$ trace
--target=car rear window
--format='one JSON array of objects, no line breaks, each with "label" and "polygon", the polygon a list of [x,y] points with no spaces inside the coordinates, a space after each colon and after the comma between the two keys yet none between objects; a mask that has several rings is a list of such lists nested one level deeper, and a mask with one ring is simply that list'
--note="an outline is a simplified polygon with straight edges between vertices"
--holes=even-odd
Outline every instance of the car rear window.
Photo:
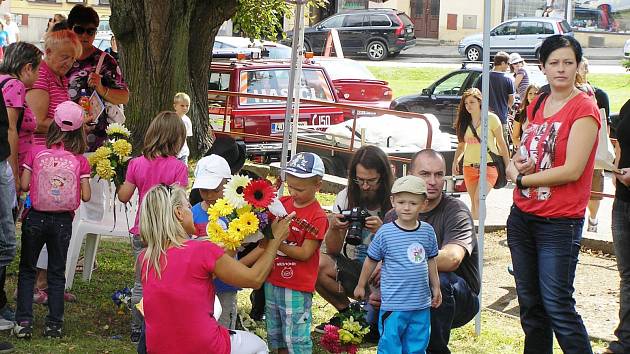
[{"label": "car rear window", "polygon": [[324,60],[316,62],[325,68],[331,79],[361,79],[374,80],[375,78],[373,74],[364,66],[358,63],[349,61],[329,61]]},{"label": "car rear window", "polygon": [[[242,71],[240,74],[240,92],[273,96],[286,97],[289,89],[289,68],[277,68],[275,69],[263,69]],[[303,70],[300,85],[300,97],[304,99],[311,99],[334,102],[334,96],[326,78],[325,73],[320,69],[311,69],[307,68]],[[240,97],[240,105],[284,105],[285,101],[258,98]]]},{"label": "car rear window", "polygon": [[564,21],[560,22],[560,25],[562,29],[563,33],[567,33],[572,32],[572,29],[568,22],[566,20],[562,20]]},{"label": "car rear window", "polygon": [[409,26],[413,26],[413,23],[409,17],[404,13],[398,13],[397,15],[403,23],[405,27]]},{"label": "car rear window", "polygon": [[391,23],[389,19],[386,15],[370,15],[370,25],[373,26],[387,27],[391,26]]}]

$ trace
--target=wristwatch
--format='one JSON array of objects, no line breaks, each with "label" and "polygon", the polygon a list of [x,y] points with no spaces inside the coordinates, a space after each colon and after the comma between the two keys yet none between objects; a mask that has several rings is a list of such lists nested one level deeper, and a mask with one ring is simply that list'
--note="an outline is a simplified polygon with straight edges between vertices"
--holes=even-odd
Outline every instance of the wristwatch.
[{"label": "wristwatch", "polygon": [[516,179],[516,185],[518,189],[523,189],[525,188],[522,183],[523,174],[518,174],[517,178]]}]

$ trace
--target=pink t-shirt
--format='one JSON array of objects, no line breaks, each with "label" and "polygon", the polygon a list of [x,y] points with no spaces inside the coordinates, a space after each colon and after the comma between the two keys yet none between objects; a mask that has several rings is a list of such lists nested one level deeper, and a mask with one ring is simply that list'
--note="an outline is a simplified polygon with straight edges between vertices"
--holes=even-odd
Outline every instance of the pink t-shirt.
[{"label": "pink t-shirt", "polygon": [[192,354],[203,353],[226,354],[230,353],[230,338],[227,329],[219,325],[213,316],[215,293],[212,277],[216,262],[224,253],[223,249],[208,241],[189,240],[180,248],[172,247],[167,249],[165,258],[161,258],[161,278],[157,278],[157,274],[152,267],[147,277],[145,277],[146,262],[142,269],[143,301],[145,319],[147,352],[152,353],[171,353]]},{"label": "pink t-shirt", "polygon": [[[176,183],[186,189],[188,185],[188,171],[187,167],[184,163],[173,156],[167,157],[160,157],[150,160],[143,156],[139,156],[130,161],[127,170],[126,181],[136,186],[139,194],[139,203],[141,204],[146,193],[153,187],[160,184],[172,185]],[[138,226],[140,213],[139,207],[134,226],[130,229],[130,233],[138,236],[139,232]]]},{"label": "pink t-shirt", "polygon": [[0,83],[5,81],[2,91],[6,107],[14,108],[20,110],[24,110],[22,121],[18,133],[19,138],[18,143],[18,163],[20,168],[24,162],[24,159],[31,146],[33,133],[36,127],[36,122],[31,110],[27,107],[25,102],[26,90],[25,86],[20,80],[9,75],[5,74],[6,75],[0,75]]},{"label": "pink t-shirt", "polygon": [[[38,153],[45,150],[52,150],[63,149],[63,144],[58,144],[48,149],[44,146],[40,145],[34,145],[27,153],[22,166],[23,168],[28,170],[35,174],[37,168],[41,168],[38,166],[33,166],[33,163]],[[84,178],[90,178],[91,168],[88,161],[86,157],[82,155],[73,154],[75,158],[79,161],[79,174],[76,179],[77,183],[77,187],[79,191],[77,203],[78,205],[81,201],[81,194],[80,192],[81,188],[80,184],[80,180]],[[36,187],[31,183],[31,193],[37,193]]]},{"label": "pink t-shirt", "polygon": [[[54,119],[54,112],[57,106],[62,102],[70,100],[70,98],[67,90],[68,84],[68,79],[64,76],[59,76],[52,72],[52,71],[45,61],[42,61],[40,65],[38,73],[39,75],[37,80],[33,85],[32,89],[40,89],[46,91],[49,95],[49,104],[46,119]],[[45,134],[35,134],[34,144],[41,142],[41,138],[43,138],[45,144]]]}]

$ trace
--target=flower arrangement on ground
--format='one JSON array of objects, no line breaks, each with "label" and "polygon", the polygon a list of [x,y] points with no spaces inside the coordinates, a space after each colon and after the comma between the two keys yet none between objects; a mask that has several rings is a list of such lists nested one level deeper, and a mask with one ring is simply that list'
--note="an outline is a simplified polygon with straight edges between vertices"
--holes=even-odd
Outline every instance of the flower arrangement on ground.
[{"label": "flower arrangement on ground", "polygon": [[282,210],[275,209],[277,192],[267,179],[252,180],[245,176],[233,176],[224,188],[224,197],[216,201],[208,210],[209,220],[207,228],[207,233],[211,241],[230,250],[236,250],[248,236],[253,235],[260,231],[266,236],[270,236],[269,227],[269,211],[276,216],[282,217],[287,214],[283,207]]},{"label": "flower arrangement on ground", "polygon": [[129,130],[122,124],[114,123],[110,124],[106,132],[108,139],[105,144],[97,149],[92,155],[87,158],[92,169],[92,177],[97,176],[101,179],[113,181],[117,188],[124,183],[128,162],[131,158],[132,146],[128,140],[131,134]]},{"label": "flower arrangement on ground", "polygon": [[357,352],[358,345],[363,343],[365,335],[369,334],[370,328],[365,319],[365,311],[360,307],[359,303],[352,303],[348,311],[336,315],[342,323],[341,328],[334,325],[326,325],[324,328],[324,335],[320,338],[320,343],[324,349],[331,353],[348,353],[353,354]]},{"label": "flower arrangement on ground", "polygon": [[112,299],[118,310],[117,313],[120,314],[124,314],[125,308],[129,309],[131,302],[131,290],[127,287],[123,288],[125,289],[120,290],[116,290],[112,295]]}]

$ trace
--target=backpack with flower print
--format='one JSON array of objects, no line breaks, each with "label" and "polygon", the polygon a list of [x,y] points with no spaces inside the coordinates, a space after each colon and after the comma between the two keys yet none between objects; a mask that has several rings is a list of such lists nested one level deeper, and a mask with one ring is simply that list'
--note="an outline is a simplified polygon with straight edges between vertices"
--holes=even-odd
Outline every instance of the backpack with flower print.
[{"label": "backpack with flower print", "polygon": [[81,197],[80,178],[80,161],[71,153],[62,149],[46,149],[36,154],[32,166],[32,174],[30,186],[30,194],[33,208],[39,211],[62,212],[76,210],[79,206]]}]

